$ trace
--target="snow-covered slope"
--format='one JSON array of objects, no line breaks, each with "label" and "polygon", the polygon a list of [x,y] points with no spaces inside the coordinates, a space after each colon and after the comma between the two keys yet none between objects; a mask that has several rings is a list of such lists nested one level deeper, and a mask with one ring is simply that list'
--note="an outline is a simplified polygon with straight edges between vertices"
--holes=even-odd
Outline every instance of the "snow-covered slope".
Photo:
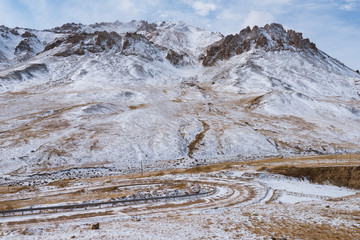
[{"label": "snow-covered slope", "polygon": [[220,34],[207,31],[179,22],[157,22],[134,21],[127,23],[102,23],[90,25],[66,24],[61,27],[43,31],[27,29],[1,27],[0,52],[0,174],[23,173],[80,167],[106,166],[120,169],[125,172],[138,171],[142,165],[145,169],[190,166],[211,162],[269,156],[358,151],[360,143],[360,75],[324,53],[307,39],[303,39],[301,34],[291,30],[285,31],[280,24],[269,24],[262,28],[246,28],[238,34],[224,37]]}]

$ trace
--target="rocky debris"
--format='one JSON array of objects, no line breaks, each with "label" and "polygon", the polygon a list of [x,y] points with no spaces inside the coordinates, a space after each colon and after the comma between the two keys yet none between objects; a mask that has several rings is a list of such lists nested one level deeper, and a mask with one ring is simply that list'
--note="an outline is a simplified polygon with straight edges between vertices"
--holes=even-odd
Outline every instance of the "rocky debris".
[{"label": "rocky debris", "polygon": [[90,229],[96,230],[99,229],[100,224],[98,223],[94,223],[90,225]]},{"label": "rocky debris", "polygon": [[241,54],[253,48],[258,48],[263,49],[266,51],[274,51],[287,50],[298,51],[296,50],[305,51],[317,51],[316,45],[308,40],[303,38],[301,33],[296,32],[292,30],[285,31],[281,24],[271,23],[273,24],[268,24],[261,28],[254,26],[252,30],[250,27],[241,30],[239,34],[231,35],[226,36],[221,40],[209,46],[206,52],[206,55],[201,58],[202,62],[204,66],[213,66],[217,60],[226,60],[235,55]]},{"label": "rocky debris", "polygon": [[358,70],[355,71],[360,74],[360,71]]}]

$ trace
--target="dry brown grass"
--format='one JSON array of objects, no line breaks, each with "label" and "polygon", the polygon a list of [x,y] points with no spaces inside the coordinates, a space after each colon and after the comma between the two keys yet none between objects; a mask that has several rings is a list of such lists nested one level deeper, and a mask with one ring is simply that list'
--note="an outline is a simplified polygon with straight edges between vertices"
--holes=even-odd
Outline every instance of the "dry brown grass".
[{"label": "dry brown grass", "polygon": [[24,91],[12,92],[8,91],[7,93],[6,91],[6,94],[14,96],[30,95],[31,93]]},{"label": "dry brown grass", "polygon": [[[161,205],[153,206],[149,206],[144,209],[148,210],[156,210],[172,208],[178,208],[185,207],[189,206],[193,204],[205,203],[206,201],[202,199],[195,199],[197,200],[190,201],[185,203],[177,204],[166,203]],[[135,210],[133,209],[129,209],[127,210],[122,211],[124,212],[131,212]]]},{"label": "dry brown grass", "polygon": [[193,154],[194,151],[197,150],[198,146],[201,142],[204,137],[205,133],[210,129],[209,125],[204,121],[201,121],[203,127],[203,131],[202,131],[196,135],[194,140],[189,144],[187,148],[188,148],[188,156],[192,158]]},{"label": "dry brown grass", "polygon": [[293,165],[305,167],[306,166],[338,166],[345,165],[360,164],[360,154],[344,154],[340,155],[317,155],[303,156],[281,157],[275,157],[257,160],[252,161],[248,161],[240,162],[244,165],[259,167],[275,167],[281,165]]},{"label": "dry brown grass", "polygon": [[69,154],[68,152],[62,149],[50,148],[43,152],[46,154],[47,154],[47,158],[49,159],[54,156],[59,157],[64,156],[68,156]]},{"label": "dry brown grass", "polygon": [[[0,201],[0,210],[8,210],[13,209],[22,208],[34,205],[51,204],[56,204],[66,202],[74,202],[94,200],[99,200],[108,201],[113,198],[123,197],[134,194],[136,192],[130,188],[130,190],[118,189],[118,187],[107,187],[103,188],[89,190],[81,189],[66,193],[58,192],[52,195],[40,196],[33,196],[29,199],[21,200],[4,201]],[[58,186],[62,188],[68,186],[68,182],[64,181],[58,181],[52,185]]]},{"label": "dry brown grass", "polygon": [[133,110],[147,107],[147,105],[145,104],[141,104],[137,105],[133,105],[127,106],[132,110]]},{"label": "dry brown grass", "polygon": [[348,187],[358,189],[360,189],[360,166],[336,166],[316,167],[310,166],[312,167],[296,167],[292,166],[282,165],[283,166],[274,167],[269,170],[270,172],[299,178],[306,178],[313,182],[321,184],[325,182],[329,182],[334,185]]},{"label": "dry brown grass", "polygon": [[8,141],[11,140],[14,146],[24,142],[27,143],[30,139],[37,138],[44,138],[56,131],[62,130],[68,128],[70,125],[69,121],[62,119],[61,115],[66,112],[77,108],[86,106],[93,103],[86,103],[88,104],[83,104],[68,106],[55,110],[49,115],[43,115],[44,111],[39,112],[35,113],[27,114],[16,117],[16,119],[21,120],[28,120],[24,124],[1,135]]},{"label": "dry brown grass", "polygon": [[[167,188],[182,189],[188,189],[188,184],[183,181],[159,182],[160,186],[156,184],[157,182],[153,180],[151,182],[147,181],[128,181],[120,183],[117,185],[108,186],[96,188],[66,189],[68,187],[72,186],[73,182],[78,180],[58,180],[47,185],[51,186],[55,186],[59,189],[45,195],[28,192],[21,197],[25,199],[16,199],[9,201],[7,199],[0,201],[0,210],[5,210],[22,208],[34,205],[51,204],[55,204],[67,202],[72,203],[93,200],[106,201],[110,201],[114,199],[133,195],[138,191],[138,187],[120,187],[123,185],[143,183],[154,183],[157,185],[153,185],[153,189],[160,190]],[[99,181],[93,179],[93,187],[96,183],[100,184],[105,182],[109,182],[109,179],[98,179]],[[85,179],[80,181],[86,181]],[[28,187],[23,189],[29,189]]]},{"label": "dry brown grass", "polygon": [[261,96],[257,96],[251,99],[247,102],[247,109],[252,110],[258,107],[258,106],[261,102],[261,101],[265,95],[259,95]]},{"label": "dry brown grass", "polygon": [[60,180],[51,182],[46,185],[51,186],[55,186],[59,188],[65,188],[70,186],[73,181],[71,180],[63,179],[65,180]]},{"label": "dry brown grass", "polygon": [[206,165],[198,166],[192,168],[184,169],[175,169],[166,171],[167,174],[191,174],[206,173],[230,169],[239,164],[240,163],[232,162],[226,162],[224,163],[219,163]]},{"label": "dry brown grass", "polygon": [[48,218],[44,219],[36,218],[30,220],[20,221],[8,222],[7,225],[10,226],[15,226],[33,224],[39,223],[58,222],[63,222],[68,220],[81,219],[87,219],[92,217],[105,216],[114,215],[113,211],[107,211],[105,212],[96,212],[92,213],[76,214],[68,216],[62,216],[54,218]]},{"label": "dry brown grass", "polygon": [[8,186],[10,187],[4,186],[0,186],[0,194],[10,194],[17,193],[21,191],[34,191],[39,189],[37,187],[29,186]]},{"label": "dry brown grass", "polygon": [[[355,228],[349,228],[345,226],[337,226],[331,225],[327,223],[313,223],[302,221],[298,221],[288,218],[272,218],[271,221],[265,221],[261,219],[254,217],[250,217],[251,226],[247,225],[247,229],[252,232],[258,236],[267,236],[276,238],[299,239],[360,239],[360,231]],[[238,224],[233,230],[244,228],[243,224]]]},{"label": "dry brown grass", "polygon": [[325,155],[317,156],[319,155],[305,156],[297,156],[286,158],[279,157],[275,157],[257,160],[244,161],[232,162],[227,162],[204,165],[186,169],[175,169],[158,171],[133,174],[124,175],[120,176],[116,176],[115,178],[133,179],[144,178],[142,177],[160,176],[170,174],[179,174],[190,173],[194,174],[199,173],[206,173],[214,171],[219,171],[229,169],[236,167],[238,168],[244,166],[251,166],[255,167],[260,171],[275,167],[282,165],[286,165],[291,166],[295,165],[298,166],[336,166],[360,164],[360,154],[346,154],[342,155],[337,155],[337,161],[334,155]]},{"label": "dry brown grass", "polygon": [[99,150],[100,148],[98,144],[99,144],[99,140],[97,139],[94,141],[93,141],[92,145],[90,147],[90,151]]}]

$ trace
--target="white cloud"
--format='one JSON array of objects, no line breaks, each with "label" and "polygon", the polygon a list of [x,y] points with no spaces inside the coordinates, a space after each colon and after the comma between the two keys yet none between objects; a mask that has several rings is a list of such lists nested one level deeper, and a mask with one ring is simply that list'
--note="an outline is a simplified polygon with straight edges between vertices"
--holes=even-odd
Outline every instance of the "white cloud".
[{"label": "white cloud", "polygon": [[341,7],[342,10],[351,11],[353,7],[351,4],[347,4]]},{"label": "white cloud", "polygon": [[345,0],[345,3],[341,6],[340,7],[341,10],[350,11],[354,10],[356,6],[356,0]]},{"label": "white cloud", "polygon": [[253,25],[263,26],[266,24],[274,22],[275,18],[271,13],[267,12],[251,11],[247,16],[244,21],[243,24],[243,26],[255,26]]},{"label": "white cloud", "polygon": [[195,10],[196,14],[200,15],[201,16],[208,16],[211,11],[215,11],[217,8],[217,6],[215,4],[211,3],[206,3],[198,1],[195,2],[191,4],[191,5],[194,10]]},{"label": "white cloud", "polygon": [[280,5],[289,4],[293,2],[293,0],[265,0],[267,1],[261,0],[254,0],[256,1],[260,4],[265,5]]}]

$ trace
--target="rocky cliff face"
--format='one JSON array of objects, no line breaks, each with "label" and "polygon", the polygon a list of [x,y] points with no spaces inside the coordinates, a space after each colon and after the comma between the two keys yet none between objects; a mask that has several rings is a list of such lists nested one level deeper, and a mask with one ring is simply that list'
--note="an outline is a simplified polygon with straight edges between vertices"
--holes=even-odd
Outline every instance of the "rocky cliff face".
[{"label": "rocky cliff face", "polygon": [[115,32],[97,31],[93,33],[84,33],[84,32],[67,35],[66,37],[56,39],[56,40],[46,45],[43,52],[49,51],[54,49],[54,56],[60,56],[67,57],[73,55],[84,55],[87,53],[98,53],[112,50],[116,52],[121,51],[122,43],[122,37]]},{"label": "rocky cliff face", "polygon": [[316,45],[308,40],[303,38],[301,33],[296,32],[292,30],[285,31],[282,25],[274,23],[262,27],[254,26],[252,30],[250,27],[241,30],[239,34],[229,35],[217,42],[211,45],[207,48],[206,53],[201,59],[204,66],[211,66],[220,60],[226,60],[235,55],[238,55],[251,50],[252,48],[259,49],[263,49],[266,51],[279,51],[283,50],[288,51],[309,51],[316,52],[317,50]]}]

